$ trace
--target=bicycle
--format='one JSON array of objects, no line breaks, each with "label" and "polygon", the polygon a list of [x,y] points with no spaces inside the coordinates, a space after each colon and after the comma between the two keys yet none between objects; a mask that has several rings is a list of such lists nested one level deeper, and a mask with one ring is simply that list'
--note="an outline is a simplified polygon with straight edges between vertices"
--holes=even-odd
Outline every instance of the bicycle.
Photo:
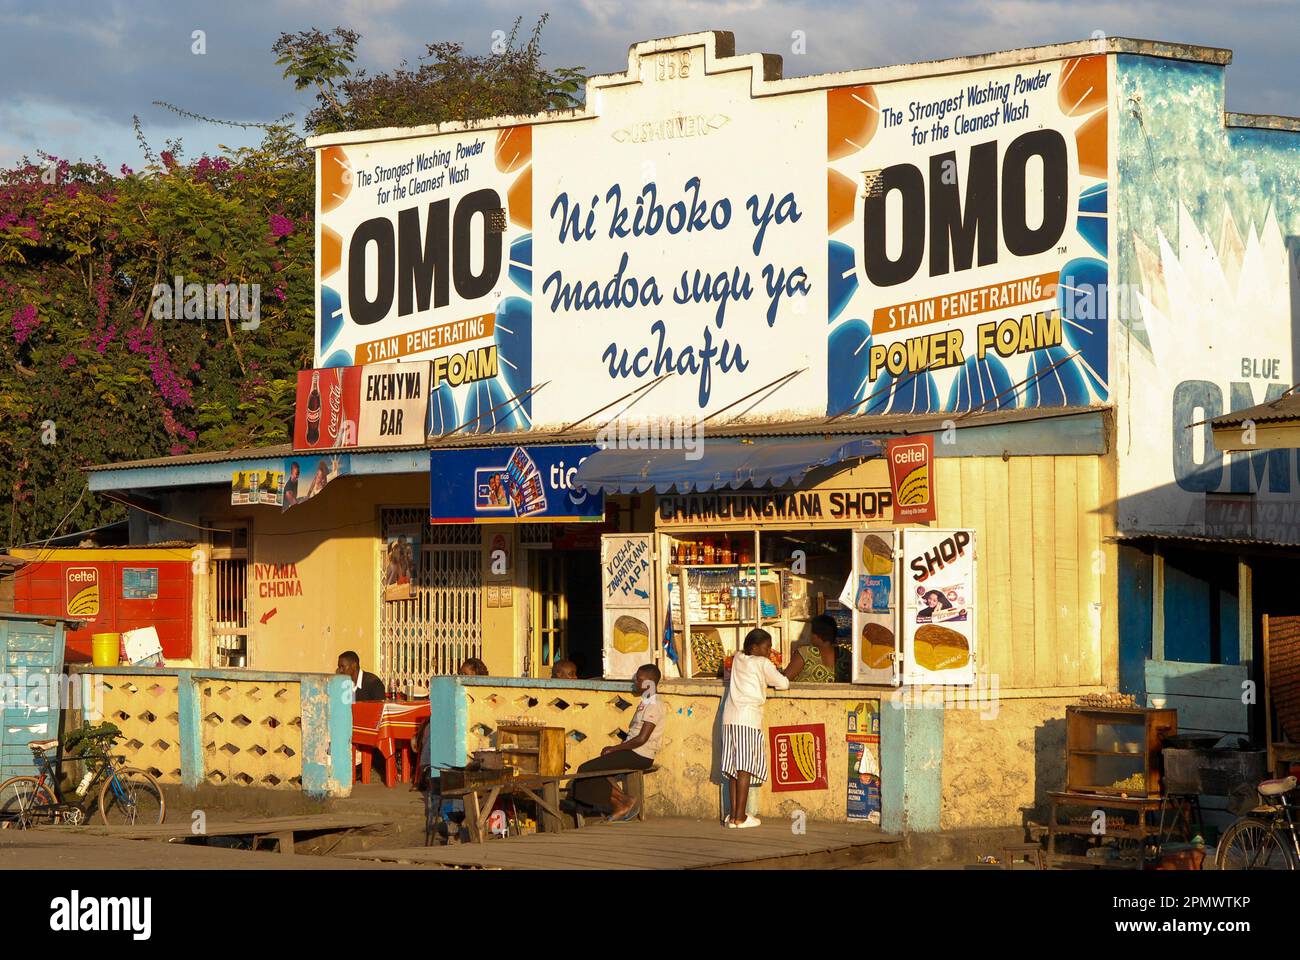
[{"label": "bicycle", "polygon": [[1296,870],[1300,864],[1300,825],[1296,818],[1296,806],[1288,802],[1287,795],[1297,788],[1297,777],[1289,776],[1285,778],[1262,781],[1257,787],[1258,794],[1264,799],[1262,805],[1236,820],[1225,832],[1216,850],[1216,867],[1221,870]]},{"label": "bicycle", "polygon": [[[0,829],[27,829],[34,826],[52,824],[83,825],[91,814],[93,803],[97,803],[99,818],[106,825],[163,824],[166,812],[165,799],[159,782],[145,770],[125,766],[125,757],[111,754],[111,748],[122,735],[116,726],[106,723],[99,727],[84,727],[68,735],[63,755],[52,758],[47,753],[60,747],[58,739],[31,742],[29,747],[40,770],[39,776],[14,776],[0,783]],[[60,786],[59,765],[78,760],[87,763],[87,771],[77,790],[75,801],[65,799]]]}]

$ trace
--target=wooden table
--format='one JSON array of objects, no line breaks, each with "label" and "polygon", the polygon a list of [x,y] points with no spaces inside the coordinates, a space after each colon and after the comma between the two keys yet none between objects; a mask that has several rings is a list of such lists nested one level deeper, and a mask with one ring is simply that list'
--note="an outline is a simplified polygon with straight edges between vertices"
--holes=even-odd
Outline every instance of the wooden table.
[{"label": "wooden table", "polygon": [[[481,844],[486,838],[486,825],[494,805],[502,793],[522,796],[536,803],[540,812],[540,832],[555,833],[570,827],[560,809],[560,790],[562,782],[595,777],[620,777],[624,779],[625,792],[632,798],[638,822],[644,820],[644,775],[659,769],[652,766],[644,769],[621,769],[569,773],[558,776],[521,775],[445,791],[438,795],[443,798],[463,798],[466,809],[466,824],[472,840]],[[431,814],[426,831],[426,846],[431,840],[433,818]]]},{"label": "wooden table", "polygon": [[[397,757],[400,752],[402,759],[400,779],[404,782],[410,778],[412,763],[411,741],[421,724],[430,719],[430,703],[425,701],[378,701],[353,703],[353,746],[376,749],[384,759],[384,784],[391,788],[398,782]],[[361,750],[361,783],[370,783],[371,755],[368,750]]]},{"label": "wooden table", "polygon": [[[1105,861],[1077,855],[1057,854],[1055,848],[1057,835],[1079,835],[1135,841],[1139,851],[1135,869],[1144,869],[1146,864],[1145,850],[1147,837],[1153,837],[1158,845],[1174,837],[1179,827],[1185,839],[1191,840],[1192,813],[1196,799],[1175,795],[1158,795],[1143,797],[1060,791],[1049,793],[1050,809],[1048,827],[1047,866],[1063,863],[1081,863],[1096,867],[1117,866]],[[1094,833],[1092,825],[1061,824],[1057,821],[1060,807],[1079,807],[1137,813],[1137,822],[1132,824],[1121,821],[1113,824],[1108,819],[1104,833]],[[1153,814],[1159,817],[1153,829],[1146,819]]]}]

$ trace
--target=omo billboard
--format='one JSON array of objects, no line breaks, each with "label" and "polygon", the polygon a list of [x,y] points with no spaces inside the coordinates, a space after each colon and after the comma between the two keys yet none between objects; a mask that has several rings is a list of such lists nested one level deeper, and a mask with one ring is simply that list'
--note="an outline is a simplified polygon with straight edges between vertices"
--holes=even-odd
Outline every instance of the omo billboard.
[{"label": "omo billboard", "polygon": [[[922,412],[1016,405],[1085,404],[1107,398],[1106,306],[1080,292],[1106,280],[1108,59],[1102,55],[973,70],[956,62],[928,77],[853,83],[865,74],[773,83],[758,56],[720,56],[714,33],[634,46],[627,73],[590,80],[586,111],[446,133],[414,131],[365,143],[365,133],[318,140],[318,366],[430,359],[433,431],[513,429],[569,423],[663,378],[633,409],[638,416],[705,414],[742,401],[751,416],[804,417],[843,412]],[[756,399],[749,396],[789,374],[790,383]]]}]

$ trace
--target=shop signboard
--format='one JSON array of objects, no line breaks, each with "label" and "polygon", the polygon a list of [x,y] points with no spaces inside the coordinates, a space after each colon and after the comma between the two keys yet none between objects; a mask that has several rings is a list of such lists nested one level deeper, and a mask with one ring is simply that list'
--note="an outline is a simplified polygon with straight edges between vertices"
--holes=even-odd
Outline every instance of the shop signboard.
[{"label": "shop signboard", "polygon": [[977,657],[975,601],[976,591],[976,544],[974,530],[904,529],[902,533],[902,551],[899,599],[902,632],[903,684],[974,684]]},{"label": "shop signboard", "polygon": [[426,420],[430,366],[428,362],[406,362],[400,363],[368,365],[360,369],[358,445],[363,447],[380,446],[423,445],[426,438]]},{"label": "shop signboard", "polygon": [[598,448],[594,444],[575,445],[550,445],[434,450],[430,452],[430,519],[432,523],[599,521],[604,518],[604,495],[576,488],[573,482],[578,466]]},{"label": "shop signboard", "polygon": [[559,118],[426,135],[337,136],[317,145],[317,367],[428,359],[434,432],[516,430],[572,423],[665,376],[637,402],[637,416],[708,416],[799,370],[797,389],[777,389],[749,404],[752,417],[787,419],[841,413],[910,413],[1103,403],[1109,397],[1106,310],[1092,289],[1107,282],[1107,190],[1112,164],[1107,133],[1112,68],[1105,55],[1007,66],[867,83],[846,74],[768,85],[757,57],[727,57],[712,33],[636,45],[626,74],[591,78],[583,110]]},{"label": "shop signboard", "polygon": [[630,679],[641,665],[655,661],[654,622],[655,587],[652,534],[610,534],[602,537],[600,550],[602,578],[604,677],[608,679]]},{"label": "shop signboard", "polygon": [[847,596],[840,599],[852,610],[852,636],[853,650],[851,679],[854,683],[898,685],[900,675],[897,624],[897,596],[896,531],[891,529],[853,530],[853,565],[849,578]]},{"label": "shop signboard", "polygon": [[771,787],[773,792],[824,790],[828,788],[826,733],[824,723],[773,727],[769,728]]}]

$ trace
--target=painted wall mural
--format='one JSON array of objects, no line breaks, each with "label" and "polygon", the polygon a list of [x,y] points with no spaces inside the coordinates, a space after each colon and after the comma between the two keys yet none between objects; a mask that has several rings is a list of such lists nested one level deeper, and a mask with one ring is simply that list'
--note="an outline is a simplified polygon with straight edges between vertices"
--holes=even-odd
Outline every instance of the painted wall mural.
[{"label": "painted wall mural", "polygon": [[491,432],[569,424],[638,390],[637,416],[694,416],[728,408],[764,419],[1099,403],[1110,396],[1106,302],[1090,289],[1107,281],[1110,60],[1098,56],[827,90],[806,84],[769,89],[758,56],[718,58],[710,35],[676,50],[637,45],[627,74],[592,79],[589,114],[553,122],[318,148],[318,367],[431,360],[429,431]]},{"label": "painted wall mural", "polygon": [[1206,427],[1190,425],[1277,397],[1296,381],[1296,332],[1300,309],[1300,131],[1224,126],[1222,69],[1214,66],[1122,56],[1117,59],[1121,131],[1118,160],[1118,285],[1111,295],[1115,315],[1120,496],[1119,523],[1122,532],[1182,533],[1300,542],[1300,474],[1295,450],[1228,454],[1216,450]]}]

